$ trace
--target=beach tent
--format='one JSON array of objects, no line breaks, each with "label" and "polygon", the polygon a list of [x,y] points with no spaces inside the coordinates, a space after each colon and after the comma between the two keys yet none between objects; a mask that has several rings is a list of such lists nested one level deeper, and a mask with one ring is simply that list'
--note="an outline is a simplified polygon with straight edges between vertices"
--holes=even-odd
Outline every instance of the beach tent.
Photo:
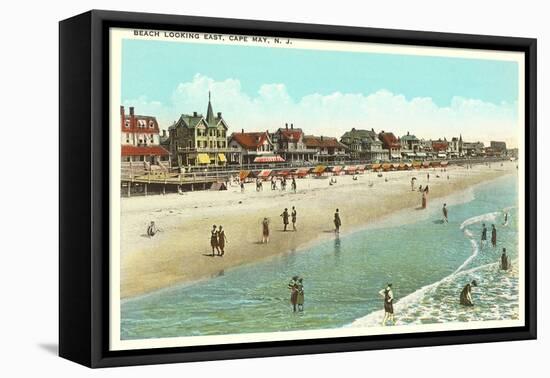
[{"label": "beach tent", "polygon": [[263,179],[267,179],[270,175],[272,171],[273,170],[267,169],[260,171],[257,177]]},{"label": "beach tent", "polygon": [[394,170],[398,170],[400,168],[401,164],[399,163],[394,163],[393,162],[392,167]]},{"label": "beach tent", "polygon": [[319,175],[321,175],[325,172],[326,168],[326,166],[322,165],[318,165],[313,169],[312,173]]},{"label": "beach tent", "polygon": [[290,173],[290,171],[288,170],[280,170],[282,171],[278,171],[274,173],[274,175],[279,176],[285,177],[289,175]]},{"label": "beach tent", "polygon": [[441,164],[440,165],[443,167],[447,167],[448,165],[448,161],[443,161],[439,163]]},{"label": "beach tent", "polygon": [[413,164],[411,163],[404,163],[406,171],[407,170],[411,170],[413,166]]},{"label": "beach tent", "polygon": [[376,163],[371,165],[373,166],[371,167],[373,171],[377,171],[380,170],[381,166],[381,164]]},{"label": "beach tent", "polygon": [[360,165],[356,166],[356,172],[364,172],[366,166],[364,165]]},{"label": "beach tent", "polygon": [[348,174],[354,174],[357,170],[356,166],[345,166],[344,169],[345,173]]},{"label": "beach tent", "polygon": [[226,184],[223,182],[214,182],[210,188],[211,191],[218,191],[227,190]]},{"label": "beach tent", "polygon": [[422,167],[425,168],[429,168],[430,164],[429,162],[425,161],[422,163]]},{"label": "beach tent", "polygon": [[252,171],[246,170],[241,170],[239,173],[239,178],[242,182],[243,181],[250,176],[251,172]]},{"label": "beach tent", "polygon": [[440,166],[440,162],[438,161],[432,161],[430,164],[431,167],[438,167]]},{"label": "beach tent", "polygon": [[413,161],[412,166],[412,167],[416,169],[420,169],[422,164],[420,163],[422,162],[417,161]]},{"label": "beach tent", "polygon": [[295,170],[293,174],[300,178],[306,177],[309,172],[310,169],[308,168],[299,168]]},{"label": "beach tent", "polygon": [[390,171],[392,167],[392,164],[388,163],[384,163],[383,165],[382,163],[382,169],[385,171]]}]

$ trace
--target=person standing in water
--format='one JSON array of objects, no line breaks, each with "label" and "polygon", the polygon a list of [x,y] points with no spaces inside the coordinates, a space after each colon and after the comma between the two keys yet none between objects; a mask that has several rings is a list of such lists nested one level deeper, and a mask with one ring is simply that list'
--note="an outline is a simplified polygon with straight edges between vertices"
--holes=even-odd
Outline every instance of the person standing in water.
[{"label": "person standing in water", "polygon": [[496,248],[497,240],[497,233],[494,223],[492,226],[492,234],[491,241],[493,248]]},{"label": "person standing in water", "polygon": [[289,215],[288,210],[286,207],[281,215],[280,215],[283,219],[284,229],[283,231],[287,232],[287,227],[289,223]]},{"label": "person standing in water", "polygon": [[210,240],[212,251],[212,256],[215,256],[215,251],[216,249],[219,255],[218,241],[217,234],[217,230],[216,225],[213,225],[213,227],[211,231],[211,236]]},{"label": "person standing in water", "polygon": [[341,226],[341,221],[339,213],[339,209],[337,207],[335,214],[334,213],[334,218],[335,232],[338,233]]},{"label": "person standing in water", "polygon": [[509,258],[506,253],[506,248],[503,248],[501,257],[500,268],[502,270],[508,270],[511,268],[511,264]]},{"label": "person standing in water", "polygon": [[504,218],[504,222],[503,224],[505,227],[508,223],[508,212],[505,212]]},{"label": "person standing in water", "polygon": [[481,247],[483,248],[487,240],[487,229],[485,224],[483,223],[482,227],[481,242]]},{"label": "person standing in water", "polygon": [[429,191],[428,186],[427,184],[426,186],[422,191],[422,208],[425,209],[427,208],[427,203]]},{"label": "person standing in water", "polygon": [[296,312],[297,301],[298,295],[298,276],[294,276],[291,280],[288,285],[288,289],[291,291],[290,302],[291,303],[293,308],[293,312]]},{"label": "person standing in water", "polygon": [[296,287],[297,289],[297,301],[298,311],[303,312],[304,302],[304,293],[303,278],[299,277]]},{"label": "person standing in water", "polygon": [[471,283],[467,283],[462,290],[460,294],[460,304],[464,306],[474,306],[473,300],[472,297],[472,287],[477,287],[477,283],[474,279]]},{"label": "person standing in water", "polygon": [[262,244],[266,243],[266,245],[269,241],[269,221],[265,216],[262,222]]},{"label": "person standing in water", "polygon": [[227,242],[227,238],[224,231],[222,226],[220,224],[218,231],[218,256],[223,256],[224,254],[225,243]]},{"label": "person standing in water", "polygon": [[443,219],[445,223],[448,223],[448,210],[446,206],[446,202],[445,204],[444,202],[442,210],[443,214]]},{"label": "person standing in water", "polygon": [[297,231],[296,225],[297,217],[297,212],[294,206],[293,205],[291,213],[291,217],[292,223],[293,231]]},{"label": "person standing in water", "polygon": [[382,321],[382,326],[386,326],[389,319],[395,325],[394,313],[393,306],[393,302],[394,298],[392,288],[392,284],[388,283],[386,288],[381,290],[378,294],[384,297],[384,311],[385,312],[384,317]]}]

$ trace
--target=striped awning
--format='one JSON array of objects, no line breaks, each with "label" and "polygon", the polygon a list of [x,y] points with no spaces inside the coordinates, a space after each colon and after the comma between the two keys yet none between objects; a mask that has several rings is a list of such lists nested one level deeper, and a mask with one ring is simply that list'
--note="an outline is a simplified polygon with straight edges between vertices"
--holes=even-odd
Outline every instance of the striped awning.
[{"label": "striped awning", "polygon": [[210,158],[208,154],[204,153],[199,153],[197,156],[198,163],[201,164],[209,164],[210,162]]},{"label": "striped awning", "polygon": [[336,173],[340,172],[341,170],[342,172],[342,166],[335,166],[331,168],[331,172]]},{"label": "striped awning", "polygon": [[268,163],[281,162],[285,162],[285,159],[278,155],[274,155],[276,156],[259,156],[254,159],[254,163]]},{"label": "striped awning", "polygon": [[264,178],[269,177],[272,171],[273,170],[266,169],[268,170],[264,170],[260,171],[260,172],[257,177],[262,178]]}]

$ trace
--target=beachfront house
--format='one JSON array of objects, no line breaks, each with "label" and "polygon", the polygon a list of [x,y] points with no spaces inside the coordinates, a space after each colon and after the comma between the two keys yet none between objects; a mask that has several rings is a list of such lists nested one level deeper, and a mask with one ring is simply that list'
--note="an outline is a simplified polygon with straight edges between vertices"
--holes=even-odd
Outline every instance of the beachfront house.
[{"label": "beachfront house", "polygon": [[414,135],[407,131],[407,134],[403,136],[399,139],[401,146],[401,156],[405,159],[414,159],[418,156],[416,155],[420,148],[420,140]]},{"label": "beachfront house", "polygon": [[348,147],[350,156],[353,160],[374,161],[384,161],[389,159],[389,150],[383,148],[383,145],[374,129],[368,130],[351,128],[353,129],[344,133],[339,141]]},{"label": "beachfront house", "polygon": [[301,128],[294,128],[294,126],[291,122],[290,127],[287,122],[284,128],[280,128],[271,135],[271,138],[275,148],[275,152],[283,158],[288,163],[294,163],[313,162],[317,151],[314,149],[308,149],[304,143],[304,134]]},{"label": "beachfront house", "polygon": [[339,142],[336,138],[324,136],[305,135],[303,140],[307,149],[314,149],[316,152],[314,156],[314,162],[337,162],[347,160],[350,156],[348,153],[348,147],[342,143]]},{"label": "beachfront house", "polygon": [[124,106],[120,106],[121,147],[121,161],[123,171],[132,167],[144,171],[159,169],[165,170],[169,168],[170,162],[170,153],[160,145],[160,132],[158,122],[154,116],[142,115],[135,114],[134,107],[129,107],[129,114],[126,114]]},{"label": "beachfront house", "polygon": [[401,160],[401,144],[399,140],[395,136],[392,132],[381,131],[378,135],[379,140],[383,143],[383,148],[389,150],[389,160]]},{"label": "beachfront house", "polygon": [[[498,157],[504,157],[506,156],[507,148],[506,143],[502,141],[490,141],[490,146],[491,156]],[[486,148],[486,152],[489,157],[489,153]]]},{"label": "beachfront house", "polygon": [[169,128],[170,151],[173,163],[180,167],[199,167],[222,166],[226,165],[227,160],[226,155],[229,151],[227,137],[228,126],[220,111],[215,115],[212,107],[210,93],[209,98],[206,116],[195,112],[192,114],[182,114],[178,120],[172,125]]},{"label": "beachfront house", "polygon": [[432,141],[432,146],[433,156],[434,158],[443,159],[447,158],[450,152],[449,141],[448,143],[446,139],[443,140],[439,139],[436,141]]},{"label": "beachfront house", "polygon": [[260,132],[245,132],[243,128],[240,133],[232,133],[229,139],[229,151],[228,156],[230,164],[237,164],[239,165],[273,163],[284,162],[284,159],[274,153],[274,146],[268,131]]},{"label": "beachfront house", "polygon": [[458,158],[463,156],[463,142],[461,134],[458,138],[456,137],[452,138],[449,146],[450,150],[450,157],[453,158]]},{"label": "beachfront house", "polygon": [[464,155],[470,157],[476,157],[485,156],[485,147],[483,142],[463,142],[463,147]]}]

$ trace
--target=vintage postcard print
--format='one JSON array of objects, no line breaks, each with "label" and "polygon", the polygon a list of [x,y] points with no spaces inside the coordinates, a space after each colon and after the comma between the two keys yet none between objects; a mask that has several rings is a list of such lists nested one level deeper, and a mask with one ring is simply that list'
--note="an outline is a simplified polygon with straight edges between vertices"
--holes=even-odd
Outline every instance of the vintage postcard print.
[{"label": "vintage postcard print", "polygon": [[524,190],[524,53],[151,30],[110,29],[110,200],[111,204],[110,285],[110,350],[117,350],[508,327],[524,326]]}]

